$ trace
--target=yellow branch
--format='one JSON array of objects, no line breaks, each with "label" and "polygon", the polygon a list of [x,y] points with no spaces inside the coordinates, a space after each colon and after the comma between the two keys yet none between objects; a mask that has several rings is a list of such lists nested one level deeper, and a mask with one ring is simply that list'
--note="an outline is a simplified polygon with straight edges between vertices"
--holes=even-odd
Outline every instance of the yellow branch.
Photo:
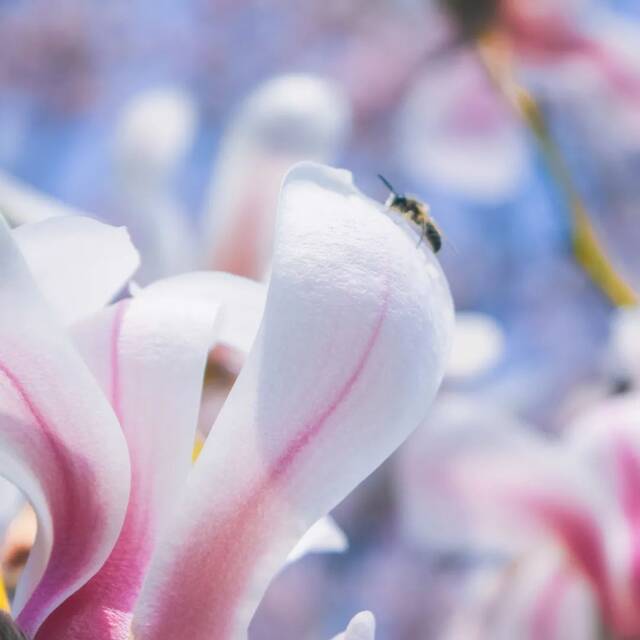
[{"label": "yellow branch", "polygon": [[534,135],[539,144],[551,174],[563,192],[570,212],[572,225],[572,249],[576,261],[595,284],[615,306],[630,306],[638,303],[638,296],[632,288],[617,272],[608,258],[598,238],[587,211],[560,150],[551,135],[542,112],[533,97],[514,80],[507,39],[494,32],[479,38],[478,45],[480,56],[492,80]]}]

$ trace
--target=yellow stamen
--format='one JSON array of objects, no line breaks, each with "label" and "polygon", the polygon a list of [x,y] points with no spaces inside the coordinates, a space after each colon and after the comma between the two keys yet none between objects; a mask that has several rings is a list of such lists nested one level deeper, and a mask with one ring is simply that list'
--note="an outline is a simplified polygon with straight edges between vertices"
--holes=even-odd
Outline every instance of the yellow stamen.
[{"label": "yellow stamen", "polygon": [[204,445],[205,440],[200,434],[196,434],[196,437],[192,452],[192,462],[196,461],[200,454]]},{"label": "yellow stamen", "polygon": [[10,606],[8,597],[4,581],[2,575],[0,575],[0,610],[7,612],[10,612]]},{"label": "yellow stamen", "polygon": [[598,238],[588,213],[559,148],[550,134],[544,115],[533,97],[516,82],[507,38],[495,30],[478,39],[479,54],[492,80],[536,138],[545,159],[550,172],[563,192],[570,212],[572,225],[572,249],[576,261],[595,284],[615,306],[630,306],[638,303],[638,296],[629,284],[618,273],[607,256]]}]

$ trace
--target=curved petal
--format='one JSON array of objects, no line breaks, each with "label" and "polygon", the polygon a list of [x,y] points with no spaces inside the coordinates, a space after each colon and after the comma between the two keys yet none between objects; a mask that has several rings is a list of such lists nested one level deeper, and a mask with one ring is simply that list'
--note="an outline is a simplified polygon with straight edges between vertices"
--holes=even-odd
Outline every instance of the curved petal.
[{"label": "curved petal", "polygon": [[136,640],[162,640],[187,635],[193,640],[243,637],[250,619],[269,582],[304,531],[325,514],[393,452],[423,418],[441,380],[453,330],[452,302],[446,281],[432,252],[425,246],[416,248],[418,235],[406,223],[360,193],[352,184],[350,173],[303,162],[290,170],[281,193],[278,242],[264,316],[256,342],[189,478],[183,512],[159,548],[143,590],[133,627]]},{"label": "curved petal", "polygon": [[299,541],[287,557],[287,564],[292,563],[310,553],[335,552],[342,552],[348,550],[348,540],[345,534],[331,517],[325,516],[316,522]]},{"label": "curved petal", "polygon": [[132,612],[160,528],[175,508],[175,502],[189,472],[207,354],[214,339],[217,304],[193,297],[160,294],[126,300],[99,313],[75,329],[76,342],[109,399],[119,419],[129,447],[132,471],[131,491],[127,515],[119,539],[108,560],[97,574],[48,618],[36,638],[44,640],[127,640]]},{"label": "curved petal", "polygon": [[113,227],[85,217],[69,216],[48,219],[41,222],[22,226],[11,231],[41,291],[64,323],[71,324],[107,305],[125,285],[138,266],[140,257],[131,243],[126,229]]},{"label": "curved petal", "polygon": [[350,622],[346,630],[342,633],[335,636],[333,640],[375,640],[375,618],[371,612],[367,611],[363,611],[356,615]]},{"label": "curved petal", "polygon": [[113,412],[86,366],[51,317],[6,226],[0,223],[0,308],[6,311],[0,314],[0,467],[3,475],[21,489],[33,504],[38,516],[39,528],[35,545],[17,591],[14,606],[20,626],[32,637],[46,616],[68,596],[85,583],[102,565],[115,543],[124,518],[129,490],[130,469],[126,444]]}]

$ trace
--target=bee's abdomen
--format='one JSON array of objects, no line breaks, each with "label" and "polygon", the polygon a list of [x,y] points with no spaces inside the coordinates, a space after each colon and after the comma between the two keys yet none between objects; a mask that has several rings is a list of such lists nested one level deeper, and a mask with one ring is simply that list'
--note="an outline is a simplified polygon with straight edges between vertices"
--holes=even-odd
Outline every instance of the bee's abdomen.
[{"label": "bee's abdomen", "polygon": [[437,253],[441,249],[442,243],[442,239],[440,234],[438,230],[431,224],[426,225],[426,235],[429,242],[434,252]]}]

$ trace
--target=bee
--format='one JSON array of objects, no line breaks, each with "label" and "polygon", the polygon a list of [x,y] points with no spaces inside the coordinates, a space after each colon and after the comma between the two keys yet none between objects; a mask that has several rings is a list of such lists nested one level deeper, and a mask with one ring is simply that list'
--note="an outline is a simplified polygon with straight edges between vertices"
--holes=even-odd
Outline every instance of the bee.
[{"label": "bee", "polygon": [[419,226],[422,230],[418,246],[421,244],[422,240],[426,237],[434,253],[438,253],[442,246],[442,234],[440,230],[429,213],[429,206],[415,198],[397,193],[392,186],[381,174],[377,176],[390,191],[390,195],[385,204],[387,207],[400,213],[405,219],[409,220]]}]

